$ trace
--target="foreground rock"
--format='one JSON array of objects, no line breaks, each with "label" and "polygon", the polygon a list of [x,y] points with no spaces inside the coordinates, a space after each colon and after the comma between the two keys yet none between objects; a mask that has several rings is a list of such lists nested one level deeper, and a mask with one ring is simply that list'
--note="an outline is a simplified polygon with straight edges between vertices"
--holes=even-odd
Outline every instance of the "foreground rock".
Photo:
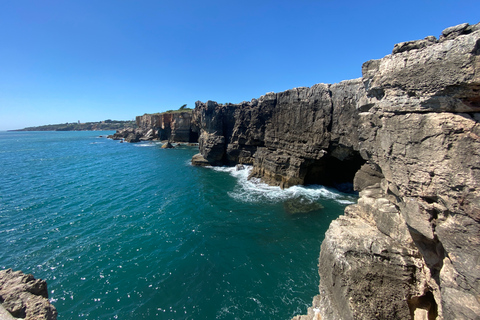
[{"label": "foreground rock", "polygon": [[30,274],[24,274],[20,271],[12,271],[11,269],[0,271],[0,300],[3,308],[8,312],[4,317],[8,319],[13,317],[18,318],[22,318],[28,320],[55,320],[57,317],[57,312],[54,306],[49,303],[48,296],[47,285],[45,281],[40,279],[36,279]]},{"label": "foreground rock", "polygon": [[480,25],[461,24],[444,30],[438,40],[433,36],[396,45],[392,54],[381,59],[366,62],[362,68],[362,78],[331,85],[317,84],[310,88],[298,88],[279,93],[270,93],[249,102],[222,105],[211,101],[196,104],[194,120],[200,129],[199,143],[201,156],[211,165],[253,164],[253,175],[269,183],[286,187],[296,184],[317,183],[336,186],[350,181],[361,196],[357,204],[347,207],[345,214],[331,224],[322,245],[319,264],[320,292],[307,316],[298,316],[297,319],[434,319],[480,319],[480,124]]},{"label": "foreground rock", "polygon": [[119,130],[114,134],[108,137],[115,140],[123,140],[127,142],[134,142],[156,140],[160,141],[167,140],[171,142],[197,142],[198,138],[197,128],[192,123],[192,111],[186,111],[184,112],[172,112],[153,114],[145,114],[142,116],[137,116],[136,119],[137,128],[128,128]]}]

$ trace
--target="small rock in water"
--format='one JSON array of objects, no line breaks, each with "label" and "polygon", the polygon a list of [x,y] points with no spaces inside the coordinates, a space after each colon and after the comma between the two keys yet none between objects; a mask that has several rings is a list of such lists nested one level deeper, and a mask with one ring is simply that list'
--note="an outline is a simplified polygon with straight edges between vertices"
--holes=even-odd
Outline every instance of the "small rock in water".
[{"label": "small rock in water", "polygon": [[245,168],[243,164],[238,164],[235,166],[236,170],[237,171],[244,170]]},{"label": "small rock in water", "polygon": [[169,142],[165,143],[164,146],[163,144],[161,148],[164,149],[170,149],[175,147]]},{"label": "small rock in water", "polygon": [[299,196],[294,198],[286,200],[284,203],[284,207],[285,211],[289,214],[296,214],[307,213],[323,209],[325,207],[319,203],[315,201],[310,200],[303,196]]}]

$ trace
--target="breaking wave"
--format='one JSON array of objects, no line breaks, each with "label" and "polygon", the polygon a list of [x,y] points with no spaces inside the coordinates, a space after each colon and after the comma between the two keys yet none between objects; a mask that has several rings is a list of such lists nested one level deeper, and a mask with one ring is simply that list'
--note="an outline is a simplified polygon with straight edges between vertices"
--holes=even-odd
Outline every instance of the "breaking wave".
[{"label": "breaking wave", "polygon": [[356,196],[349,194],[343,193],[335,189],[326,187],[321,185],[295,186],[285,189],[275,186],[268,185],[257,178],[248,178],[252,170],[252,166],[243,166],[246,168],[238,171],[235,167],[210,167],[215,171],[228,173],[237,179],[237,184],[234,190],[228,193],[230,197],[238,201],[257,203],[264,202],[278,202],[301,197],[311,201],[315,201],[328,199],[333,200],[341,204],[352,204],[356,203]]}]

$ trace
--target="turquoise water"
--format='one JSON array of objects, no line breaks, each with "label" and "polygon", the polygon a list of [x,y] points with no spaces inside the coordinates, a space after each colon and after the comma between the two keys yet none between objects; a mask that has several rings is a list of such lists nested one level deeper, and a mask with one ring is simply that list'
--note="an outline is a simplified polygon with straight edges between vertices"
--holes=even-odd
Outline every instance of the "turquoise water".
[{"label": "turquoise water", "polygon": [[[343,208],[356,198],[322,187],[295,187],[285,190],[247,180],[248,170],[239,171],[229,168],[193,168],[188,161],[199,149],[185,146],[169,150],[160,149],[159,143],[128,144],[99,137],[110,132],[0,132],[0,265],[0,269],[13,268],[47,280],[50,298],[60,314],[58,319],[288,319],[299,313],[304,313],[318,291],[317,263],[321,241],[330,221],[343,212]],[[301,214],[288,214],[284,204],[299,197],[322,204],[324,208]]]}]

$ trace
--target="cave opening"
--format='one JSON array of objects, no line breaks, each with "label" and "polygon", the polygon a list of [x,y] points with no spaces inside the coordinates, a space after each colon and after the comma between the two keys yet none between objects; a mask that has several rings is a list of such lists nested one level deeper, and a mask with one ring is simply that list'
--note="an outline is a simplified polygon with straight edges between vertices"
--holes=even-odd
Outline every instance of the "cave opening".
[{"label": "cave opening", "polygon": [[353,180],[356,173],[365,162],[358,152],[352,152],[342,160],[329,154],[327,154],[320,159],[314,160],[307,164],[304,182],[305,185],[318,184],[330,187],[334,187],[340,191],[350,193],[354,193],[353,186]]},{"label": "cave opening", "polygon": [[409,307],[412,320],[413,319],[424,319],[433,320],[437,319],[438,315],[438,307],[432,292],[428,291],[424,295],[417,297],[412,297],[406,301]]},{"label": "cave opening", "polygon": [[165,140],[169,140],[171,135],[171,129],[172,128],[168,127],[164,129],[162,129],[160,128],[157,133],[158,138],[162,141]]},{"label": "cave opening", "polygon": [[190,129],[189,136],[189,142],[193,143],[197,143],[198,142],[199,134],[198,132]]}]

